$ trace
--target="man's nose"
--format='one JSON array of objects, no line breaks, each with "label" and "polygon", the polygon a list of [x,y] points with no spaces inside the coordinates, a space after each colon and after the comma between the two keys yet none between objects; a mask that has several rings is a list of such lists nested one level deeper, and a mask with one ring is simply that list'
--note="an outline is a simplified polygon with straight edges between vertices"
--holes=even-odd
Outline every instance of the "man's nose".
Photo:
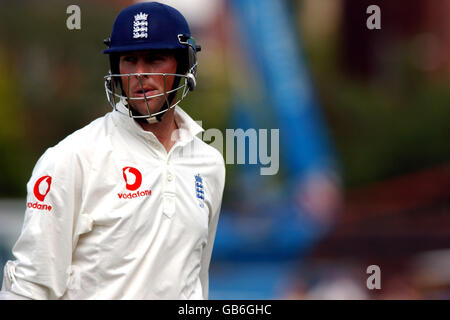
[{"label": "man's nose", "polygon": [[[148,67],[144,59],[138,59],[136,66],[136,73],[148,73]],[[143,77],[147,77],[147,75],[143,75]]]}]

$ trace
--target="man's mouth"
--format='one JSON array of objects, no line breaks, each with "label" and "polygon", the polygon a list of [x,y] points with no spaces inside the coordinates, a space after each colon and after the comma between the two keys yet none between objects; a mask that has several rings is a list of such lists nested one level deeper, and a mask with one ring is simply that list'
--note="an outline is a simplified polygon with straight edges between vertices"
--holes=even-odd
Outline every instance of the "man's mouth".
[{"label": "man's mouth", "polygon": [[146,88],[144,87],[143,89],[141,88],[134,91],[134,96],[137,97],[147,97],[158,94],[158,90],[157,90],[153,88]]}]

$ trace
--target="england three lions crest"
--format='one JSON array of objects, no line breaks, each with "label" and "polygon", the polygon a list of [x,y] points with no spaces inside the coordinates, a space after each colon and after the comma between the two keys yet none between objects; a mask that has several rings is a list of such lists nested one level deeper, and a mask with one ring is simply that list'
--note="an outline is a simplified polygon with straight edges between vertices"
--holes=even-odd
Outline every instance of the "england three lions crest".
[{"label": "england three lions crest", "polygon": [[199,175],[201,174],[198,174],[194,176],[195,180],[195,185],[196,197],[199,203],[199,205],[202,209],[204,207],[205,193],[204,194],[203,178]]},{"label": "england three lions crest", "polygon": [[140,13],[134,16],[133,29],[133,38],[136,39],[143,38],[147,38],[148,36],[148,22],[147,20],[148,14],[147,14],[140,12]]}]

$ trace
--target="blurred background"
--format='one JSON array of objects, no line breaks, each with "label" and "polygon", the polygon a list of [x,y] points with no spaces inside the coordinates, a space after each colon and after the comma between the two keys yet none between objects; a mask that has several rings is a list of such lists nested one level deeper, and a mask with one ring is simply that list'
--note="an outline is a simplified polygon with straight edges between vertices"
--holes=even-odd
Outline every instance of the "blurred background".
[{"label": "blurred background", "polygon": [[[189,21],[193,35],[202,48],[199,58],[198,88],[183,102],[182,107],[205,128],[232,129],[280,129],[280,163],[277,175],[260,175],[261,164],[228,164],[225,191],[210,271],[210,299],[450,299],[450,2],[446,0],[383,1],[379,0],[171,0],[162,1],[179,9]],[[34,165],[42,153],[71,133],[111,110],[104,93],[103,78],[108,69],[108,59],[101,52],[116,15],[132,0],[32,1],[0,0],[0,29],[0,267],[11,257],[11,249],[20,233],[25,207],[26,185]],[[81,8],[81,30],[68,30],[66,8],[74,3]],[[381,289],[369,290],[366,285],[369,265],[378,265],[381,271]],[[369,30],[365,24],[372,14],[365,11],[374,4],[381,8],[381,29]]]}]

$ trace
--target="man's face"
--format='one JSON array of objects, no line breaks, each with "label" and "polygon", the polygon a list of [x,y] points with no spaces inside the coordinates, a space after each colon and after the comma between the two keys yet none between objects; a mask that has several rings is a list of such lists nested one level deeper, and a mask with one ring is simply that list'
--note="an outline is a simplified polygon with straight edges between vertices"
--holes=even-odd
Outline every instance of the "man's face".
[{"label": "man's face", "polygon": [[[135,52],[125,53],[120,55],[119,69],[121,74],[138,73],[168,73],[172,74],[176,73],[177,67],[177,61],[173,55],[166,51],[133,51]],[[176,76],[148,75],[140,76],[122,76],[122,82],[123,88],[128,98],[144,98],[144,93],[147,98],[151,96],[164,93],[164,87],[167,91],[171,90]],[[159,111],[167,98],[163,95],[158,97],[149,99],[147,101],[151,112],[154,113]],[[145,100],[136,100],[128,99],[129,104],[142,115],[148,115],[147,106]]]}]

